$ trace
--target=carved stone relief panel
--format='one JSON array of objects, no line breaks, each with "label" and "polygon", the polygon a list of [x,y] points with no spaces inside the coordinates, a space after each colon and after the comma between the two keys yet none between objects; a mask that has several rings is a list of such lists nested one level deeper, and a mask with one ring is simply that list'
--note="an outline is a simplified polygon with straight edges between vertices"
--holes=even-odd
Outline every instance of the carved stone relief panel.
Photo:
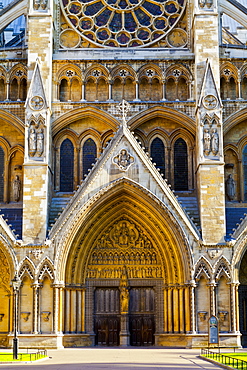
[{"label": "carved stone relief panel", "polygon": [[95,245],[89,263],[87,273],[87,278],[94,278],[121,279],[126,273],[128,278],[162,278],[163,276],[160,260],[154,247],[150,239],[138,226],[123,217],[122,219],[117,221],[111,226],[95,241]]},{"label": "carved stone relief panel", "polygon": [[118,155],[113,158],[113,163],[116,164],[121,171],[127,171],[131,164],[134,163],[134,157],[130,155],[130,153],[126,150],[128,149],[121,149]]},{"label": "carved stone relief panel", "polygon": [[30,157],[37,157],[42,158],[44,154],[44,147],[45,135],[44,120],[42,119],[37,119],[33,118],[35,119],[31,119],[29,126],[28,133],[28,152]]}]

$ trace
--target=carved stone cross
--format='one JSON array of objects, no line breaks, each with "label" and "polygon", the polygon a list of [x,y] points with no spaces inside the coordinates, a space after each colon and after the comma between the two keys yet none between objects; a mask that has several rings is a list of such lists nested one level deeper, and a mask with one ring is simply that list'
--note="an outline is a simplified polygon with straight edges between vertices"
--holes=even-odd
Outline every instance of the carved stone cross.
[{"label": "carved stone cross", "polygon": [[122,100],[122,102],[118,104],[118,109],[122,114],[122,119],[123,125],[126,125],[126,118],[128,113],[130,109],[130,105],[126,100]]}]

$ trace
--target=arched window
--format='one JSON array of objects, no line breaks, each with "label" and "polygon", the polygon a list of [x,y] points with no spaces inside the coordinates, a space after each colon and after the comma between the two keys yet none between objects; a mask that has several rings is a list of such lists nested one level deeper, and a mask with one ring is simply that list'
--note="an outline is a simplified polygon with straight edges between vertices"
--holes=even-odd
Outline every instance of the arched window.
[{"label": "arched window", "polygon": [[69,92],[68,81],[66,79],[62,79],[60,84],[60,88],[59,99],[60,101],[64,102],[69,100]]},{"label": "arched window", "polygon": [[242,98],[245,100],[247,100],[247,79],[245,76],[242,81]]},{"label": "arched window", "polygon": [[97,148],[95,142],[93,141],[94,140],[90,138],[86,140],[83,146],[83,151],[82,155],[83,155],[82,161],[83,165],[83,179],[85,174],[88,174],[88,171],[91,167],[94,162],[97,155]]},{"label": "arched window", "polygon": [[123,97],[123,86],[121,80],[118,78],[117,77],[114,81],[112,88],[112,94],[113,100],[117,101],[121,101]]},{"label": "arched window", "polygon": [[229,98],[232,100],[236,100],[237,89],[237,85],[233,77],[231,77],[228,84],[229,84]]},{"label": "arched window", "polygon": [[149,101],[150,99],[150,86],[148,82],[147,78],[143,77],[140,81],[139,86],[139,96],[140,100],[145,101]]},{"label": "arched window", "polygon": [[85,93],[87,102],[88,101],[95,101],[97,97],[96,84],[93,78],[89,78],[86,83],[85,88]]},{"label": "arched window", "polygon": [[16,78],[14,78],[11,83],[10,86],[10,100],[13,101],[17,101],[18,97],[18,83]]},{"label": "arched window", "polygon": [[3,202],[4,198],[4,151],[0,145],[0,201]]},{"label": "arched window", "polygon": [[74,188],[73,184],[74,182],[74,148],[72,143],[69,139],[65,139],[62,143],[60,149],[60,191],[63,192],[73,192]]},{"label": "arched window", "polygon": [[220,80],[220,84],[221,98],[222,100],[226,100],[227,98],[227,83],[225,79],[225,78],[222,77]]},{"label": "arched window", "polygon": [[3,79],[0,79],[0,101],[4,101],[6,99],[5,90],[5,84]]},{"label": "arched window", "polygon": [[27,96],[27,82],[25,78],[23,78],[20,83],[20,99],[21,101],[25,101]]},{"label": "arched window", "polygon": [[75,78],[73,78],[71,82],[71,101],[80,101],[81,99],[81,86],[79,80]]},{"label": "arched window", "polygon": [[106,82],[103,78],[101,78],[98,80],[97,89],[98,89],[97,96],[97,100],[100,101],[106,101],[108,98],[108,86]]},{"label": "arched window", "polygon": [[188,166],[187,147],[186,143],[183,139],[179,138],[180,139],[177,139],[174,145],[174,189],[178,191],[188,190]]},{"label": "arched window", "polygon": [[158,78],[154,78],[152,81],[151,99],[153,101],[160,101],[162,98],[162,86]]},{"label": "arched window", "polygon": [[243,165],[244,181],[244,201],[247,201],[247,145],[245,145],[243,152]]},{"label": "arched window", "polygon": [[166,97],[168,101],[175,101],[177,99],[176,86],[175,81],[171,78],[169,78],[166,84]]},{"label": "arched window", "polygon": [[152,141],[151,146],[151,156],[153,160],[156,164],[157,168],[159,168],[161,173],[164,175],[165,175],[165,150],[163,142],[160,138],[157,137]]},{"label": "arched window", "polygon": [[187,101],[188,97],[188,86],[185,79],[184,78],[180,78],[178,82],[178,99],[181,101]]}]

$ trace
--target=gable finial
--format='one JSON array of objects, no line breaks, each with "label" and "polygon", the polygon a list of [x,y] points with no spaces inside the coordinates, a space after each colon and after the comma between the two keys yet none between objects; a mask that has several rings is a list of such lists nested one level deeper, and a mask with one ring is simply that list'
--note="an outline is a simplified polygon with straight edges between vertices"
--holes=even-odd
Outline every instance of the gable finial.
[{"label": "gable finial", "polygon": [[126,119],[128,113],[130,109],[130,105],[127,101],[123,99],[121,103],[119,103],[117,107],[118,107],[118,109],[122,115],[122,122],[124,127],[126,127],[127,126]]}]

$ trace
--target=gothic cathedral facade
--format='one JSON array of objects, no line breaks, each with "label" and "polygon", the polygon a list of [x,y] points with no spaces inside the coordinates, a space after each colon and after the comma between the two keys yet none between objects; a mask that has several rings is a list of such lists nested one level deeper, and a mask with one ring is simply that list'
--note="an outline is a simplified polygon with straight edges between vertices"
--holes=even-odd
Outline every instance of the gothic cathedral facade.
[{"label": "gothic cathedral facade", "polygon": [[[98,346],[161,346],[198,347],[208,345],[208,319],[213,315],[218,318],[220,346],[239,346],[247,344],[247,51],[247,8],[238,0],[15,0],[0,9],[0,283],[0,347],[11,347],[15,328],[17,329],[20,347],[47,348]],[[22,15],[26,28],[10,41],[6,39],[8,25]],[[242,39],[221,24],[224,15],[241,23]]]}]

